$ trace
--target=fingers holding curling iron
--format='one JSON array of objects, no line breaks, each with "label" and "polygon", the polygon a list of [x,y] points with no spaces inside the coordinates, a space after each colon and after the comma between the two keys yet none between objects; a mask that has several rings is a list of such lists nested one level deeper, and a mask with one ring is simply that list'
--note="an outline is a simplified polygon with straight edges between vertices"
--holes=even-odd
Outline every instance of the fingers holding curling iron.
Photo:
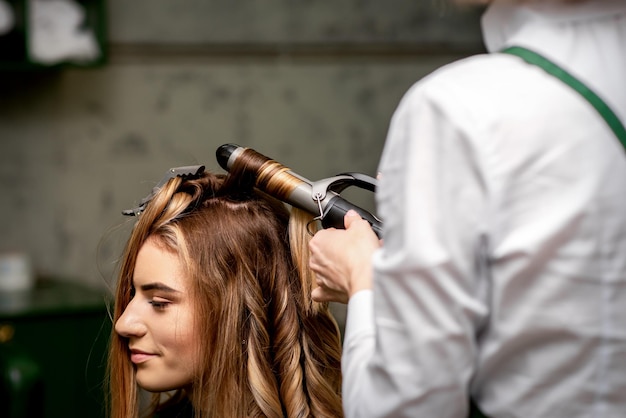
[{"label": "fingers holding curling iron", "polygon": [[380,246],[380,242],[368,223],[355,211],[349,211],[345,217],[345,230],[331,228],[319,231],[310,241],[309,245],[310,253],[309,266],[316,275],[318,287],[313,291],[312,296],[316,301],[332,301],[345,303],[352,295],[361,290],[370,289],[372,285],[373,275],[371,261],[373,254]]}]

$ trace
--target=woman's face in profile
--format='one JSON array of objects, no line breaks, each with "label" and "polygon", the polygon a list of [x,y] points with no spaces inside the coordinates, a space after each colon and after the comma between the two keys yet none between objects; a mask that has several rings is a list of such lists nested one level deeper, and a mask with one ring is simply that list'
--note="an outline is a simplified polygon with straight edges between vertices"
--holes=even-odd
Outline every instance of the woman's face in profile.
[{"label": "woman's face in profile", "polygon": [[194,311],[187,278],[185,277],[177,255],[162,248],[156,240],[149,238],[143,245],[138,254],[133,279],[134,295],[115,325],[115,331],[123,337],[127,338],[131,354],[130,359],[135,366],[137,383],[143,388],[152,392],[161,392],[185,387],[191,385],[198,360],[198,343],[194,327]]}]

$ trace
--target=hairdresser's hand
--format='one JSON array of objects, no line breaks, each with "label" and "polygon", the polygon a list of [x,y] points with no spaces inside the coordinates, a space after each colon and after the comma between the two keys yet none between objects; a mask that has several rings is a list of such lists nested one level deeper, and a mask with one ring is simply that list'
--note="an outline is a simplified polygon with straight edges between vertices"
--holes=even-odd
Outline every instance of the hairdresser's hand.
[{"label": "hairdresser's hand", "polygon": [[318,287],[313,290],[312,298],[319,302],[332,301],[346,303],[352,295],[360,290],[372,288],[372,266],[371,259],[374,252],[380,245],[379,241],[368,222],[364,220],[354,211],[350,210],[346,214],[344,220],[345,230],[331,228],[318,231],[309,243],[310,255],[310,267],[316,275]]}]

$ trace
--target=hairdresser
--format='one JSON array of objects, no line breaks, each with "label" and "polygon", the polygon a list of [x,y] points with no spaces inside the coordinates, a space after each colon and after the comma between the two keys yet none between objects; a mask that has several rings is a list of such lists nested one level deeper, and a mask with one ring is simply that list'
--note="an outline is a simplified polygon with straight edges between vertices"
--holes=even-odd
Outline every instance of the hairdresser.
[{"label": "hairdresser", "polygon": [[[482,19],[484,41],[489,52],[447,65],[414,85],[404,96],[393,117],[379,168],[378,211],[384,223],[381,243],[360,217],[346,215],[346,230],[320,230],[310,243],[311,265],[319,279],[314,299],[349,302],[343,354],[343,403],[347,417],[467,417],[473,403],[488,417],[626,417],[626,153],[623,145],[626,116],[626,0],[556,1],[492,1]],[[570,79],[552,63],[576,79]]]}]

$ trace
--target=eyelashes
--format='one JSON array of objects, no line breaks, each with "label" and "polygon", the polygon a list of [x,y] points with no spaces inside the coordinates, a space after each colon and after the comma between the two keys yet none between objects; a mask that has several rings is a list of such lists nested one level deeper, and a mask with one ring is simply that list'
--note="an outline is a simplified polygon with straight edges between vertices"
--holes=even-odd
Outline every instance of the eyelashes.
[{"label": "eyelashes", "polygon": [[[165,298],[154,295],[149,295],[149,293],[153,293],[151,291],[146,294],[142,290],[141,294],[142,293],[147,300],[148,304],[152,306],[155,311],[162,311],[166,309],[169,305],[173,303],[173,301]],[[131,286],[130,293],[130,298],[129,303],[137,297],[137,292],[135,286]],[[151,298],[145,297],[150,296]]]},{"label": "eyelashes", "polygon": [[171,302],[166,300],[157,300],[153,299],[147,302],[157,311],[162,311],[166,309]]}]

